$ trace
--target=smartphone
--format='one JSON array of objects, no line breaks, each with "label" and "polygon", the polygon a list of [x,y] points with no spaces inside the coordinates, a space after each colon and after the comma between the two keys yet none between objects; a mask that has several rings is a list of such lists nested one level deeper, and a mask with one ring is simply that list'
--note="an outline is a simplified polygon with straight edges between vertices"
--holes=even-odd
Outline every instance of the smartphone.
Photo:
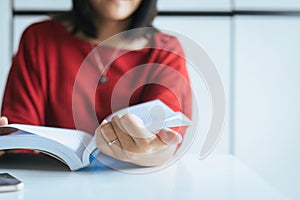
[{"label": "smartphone", "polygon": [[19,180],[7,173],[0,173],[0,192],[7,192],[16,191],[22,189],[24,184]]}]

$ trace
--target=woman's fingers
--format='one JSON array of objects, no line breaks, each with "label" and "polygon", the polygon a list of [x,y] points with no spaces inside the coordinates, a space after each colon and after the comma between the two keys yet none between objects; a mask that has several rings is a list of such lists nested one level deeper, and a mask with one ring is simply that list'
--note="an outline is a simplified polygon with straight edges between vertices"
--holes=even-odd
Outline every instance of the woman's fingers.
[{"label": "woman's fingers", "polygon": [[162,131],[161,129],[157,135],[163,143],[164,142],[166,145],[171,146],[169,145],[174,145],[178,144],[182,142],[182,137],[178,132],[174,131],[171,129],[162,129]]},{"label": "woman's fingers", "polygon": [[[16,129],[7,127],[3,127],[5,128],[1,128],[0,133],[0,135],[3,135],[11,133],[15,131],[16,131]],[[3,116],[1,117],[0,118],[0,126],[8,125],[8,121],[7,117]]]},{"label": "woman's fingers", "polygon": [[121,147],[120,142],[118,139],[117,135],[116,135],[111,123],[110,121],[109,123],[108,123],[101,125],[100,131],[102,135],[106,142],[109,146],[114,145],[118,146],[119,148]]},{"label": "woman's fingers", "polygon": [[8,124],[8,120],[7,117],[3,116],[4,117],[0,117],[0,126],[7,125]]},{"label": "woman's fingers", "polygon": [[120,116],[117,115],[112,118],[111,123],[113,129],[121,145],[121,148],[126,151],[130,151],[135,145],[135,141],[134,140],[124,129],[124,127],[122,127],[122,125],[120,121]]},{"label": "woman's fingers", "polygon": [[104,138],[103,134],[101,128],[102,130],[102,126],[99,126],[96,130],[95,132],[96,136],[96,140],[97,146],[101,153],[105,154],[109,156],[117,158],[117,154],[116,156],[112,149],[107,143],[107,139]]},{"label": "woman's fingers", "polygon": [[176,150],[176,144],[178,144],[183,140],[180,134],[170,129],[164,129],[155,134],[148,130],[144,125],[141,119],[131,114],[128,114],[121,117],[117,115],[113,117],[111,121],[102,123],[95,132],[96,134],[97,145],[101,152],[107,155],[126,162],[130,162],[138,165],[147,166],[155,166],[164,163]]},{"label": "woman's fingers", "polygon": [[126,114],[120,118],[120,123],[121,125],[130,136],[132,136],[133,139],[149,139],[154,137],[155,135],[145,127],[143,122],[138,116],[131,114]]},{"label": "woman's fingers", "polygon": [[121,146],[121,143],[117,135],[117,132],[115,131],[115,127],[113,127],[112,122],[106,122],[108,123],[104,123],[97,128],[95,132],[96,136],[97,146],[102,153],[115,158],[126,162],[130,162],[127,155],[126,155]]}]

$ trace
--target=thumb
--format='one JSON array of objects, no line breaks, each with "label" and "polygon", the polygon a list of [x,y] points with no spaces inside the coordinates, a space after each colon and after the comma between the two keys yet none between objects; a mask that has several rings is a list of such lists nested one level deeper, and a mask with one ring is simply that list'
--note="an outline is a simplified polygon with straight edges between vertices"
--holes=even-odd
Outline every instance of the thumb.
[{"label": "thumb", "polygon": [[159,133],[156,134],[161,140],[163,142],[167,145],[169,146],[172,145],[180,144],[182,141],[182,136],[177,132],[171,129],[167,128],[160,130]]}]

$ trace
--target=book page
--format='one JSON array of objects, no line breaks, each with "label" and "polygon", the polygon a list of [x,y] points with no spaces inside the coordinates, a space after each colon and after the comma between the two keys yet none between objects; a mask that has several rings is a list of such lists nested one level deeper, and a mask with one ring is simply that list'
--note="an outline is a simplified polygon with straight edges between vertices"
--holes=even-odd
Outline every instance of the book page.
[{"label": "book page", "polygon": [[98,148],[97,150],[96,139],[96,135],[94,135],[87,146],[84,150],[82,156],[82,162],[84,166],[85,166],[92,162],[99,152]]},{"label": "book page", "polygon": [[151,131],[156,131],[165,128],[184,126],[188,126],[192,123],[190,119],[180,112],[175,112],[160,100],[154,100],[152,101],[151,101],[139,104],[122,109],[114,113],[106,118],[109,122],[111,120],[114,115],[121,115],[121,116],[128,113],[134,114],[136,115],[143,120],[145,127],[149,129]]},{"label": "book page", "polygon": [[16,132],[16,134],[21,134],[25,132],[37,135],[48,139],[53,140],[66,146],[75,152],[80,157],[81,157],[84,149],[88,144],[92,137],[91,135],[82,131],[69,129],[57,128],[38,126],[27,125],[17,124],[9,124],[11,125],[1,126],[4,127],[9,127],[18,129],[22,131],[22,132]]}]

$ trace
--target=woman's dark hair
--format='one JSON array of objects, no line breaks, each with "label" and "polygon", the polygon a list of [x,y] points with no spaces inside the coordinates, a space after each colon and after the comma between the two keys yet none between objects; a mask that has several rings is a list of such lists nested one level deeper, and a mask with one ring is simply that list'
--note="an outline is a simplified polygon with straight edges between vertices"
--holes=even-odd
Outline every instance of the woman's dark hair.
[{"label": "woman's dark hair", "polygon": [[[91,4],[89,0],[73,0],[73,7],[70,14],[71,14],[72,22],[74,26],[73,29],[73,33],[81,31],[87,36],[92,38],[96,38],[98,34],[98,31],[93,21],[95,15]],[[137,10],[133,13],[131,17],[132,19],[130,24],[127,30],[144,27],[152,27],[152,23],[154,19],[157,14],[157,0],[142,0]],[[134,34],[127,35],[128,38],[133,37],[139,37],[144,36],[149,32],[141,31],[135,31]]]}]

